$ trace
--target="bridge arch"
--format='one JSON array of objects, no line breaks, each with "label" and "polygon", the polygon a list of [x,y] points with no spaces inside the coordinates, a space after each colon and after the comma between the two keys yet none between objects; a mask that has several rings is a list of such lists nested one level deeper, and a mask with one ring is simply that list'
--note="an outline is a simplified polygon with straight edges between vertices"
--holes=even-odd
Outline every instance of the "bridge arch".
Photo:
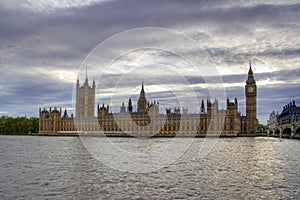
[{"label": "bridge arch", "polygon": [[272,136],[273,136],[274,132],[273,130],[270,130],[269,135]]},{"label": "bridge arch", "polygon": [[279,136],[280,134],[280,130],[278,129],[276,129],[274,133],[274,136]]},{"label": "bridge arch", "polygon": [[296,128],[294,136],[296,137],[300,137],[300,126]]},{"label": "bridge arch", "polygon": [[283,129],[282,134],[283,137],[291,137],[292,132],[291,128],[287,127]]}]

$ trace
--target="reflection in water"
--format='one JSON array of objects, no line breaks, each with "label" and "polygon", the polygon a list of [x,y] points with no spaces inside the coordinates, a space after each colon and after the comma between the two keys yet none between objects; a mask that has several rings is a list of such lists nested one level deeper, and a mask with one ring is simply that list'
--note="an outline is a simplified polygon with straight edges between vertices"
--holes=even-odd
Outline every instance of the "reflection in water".
[{"label": "reflection in water", "polygon": [[[300,173],[298,161],[300,157],[300,144],[298,140],[281,140],[274,138],[220,138],[210,153],[202,159],[198,153],[205,138],[196,138],[186,153],[172,164],[150,173],[130,173],[120,171],[110,168],[93,157],[82,144],[80,138],[74,137],[34,137],[12,136],[0,136],[0,199],[68,199],[72,198],[79,199],[116,198],[120,199],[129,198],[139,199],[158,198],[158,199],[175,198],[218,199],[255,199],[259,198],[270,199],[295,199],[299,198]],[[113,142],[121,148],[139,150],[139,145],[132,147],[132,142],[127,142],[133,138],[114,138]],[[150,148],[165,143],[168,138],[155,138],[145,142]]]}]

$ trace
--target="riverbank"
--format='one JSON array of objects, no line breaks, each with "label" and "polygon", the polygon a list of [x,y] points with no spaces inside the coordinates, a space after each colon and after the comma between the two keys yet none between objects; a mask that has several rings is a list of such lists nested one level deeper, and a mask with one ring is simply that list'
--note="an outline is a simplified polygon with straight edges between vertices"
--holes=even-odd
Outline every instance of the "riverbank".
[{"label": "riverbank", "polygon": [[[168,138],[181,137],[183,138],[188,137],[203,138],[208,137],[215,138],[219,137],[220,138],[230,138],[249,137],[261,137],[280,138],[275,136],[259,135],[261,134],[255,135],[241,135],[235,136],[215,135],[162,135],[156,136],[158,135],[150,136],[146,136],[120,133],[108,134],[94,134],[88,133],[90,134],[66,133],[55,134],[47,133],[42,133],[44,134],[36,133],[13,133],[15,134],[9,133],[2,133],[0,135],[15,136],[36,136],[63,137],[116,137],[123,138],[121,137],[128,138],[140,137],[149,138]],[[296,137],[290,138],[292,137],[281,137],[281,139],[295,139],[300,140],[300,137]]]}]

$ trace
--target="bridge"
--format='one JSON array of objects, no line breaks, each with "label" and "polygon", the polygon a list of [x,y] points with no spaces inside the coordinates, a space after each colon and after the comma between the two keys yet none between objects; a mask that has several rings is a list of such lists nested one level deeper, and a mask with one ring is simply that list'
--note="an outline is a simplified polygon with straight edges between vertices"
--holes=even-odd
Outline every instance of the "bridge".
[{"label": "bridge", "polygon": [[288,124],[281,125],[273,129],[268,130],[268,136],[273,137],[293,138],[299,138],[300,140],[300,121],[296,121],[298,122],[295,122]]}]

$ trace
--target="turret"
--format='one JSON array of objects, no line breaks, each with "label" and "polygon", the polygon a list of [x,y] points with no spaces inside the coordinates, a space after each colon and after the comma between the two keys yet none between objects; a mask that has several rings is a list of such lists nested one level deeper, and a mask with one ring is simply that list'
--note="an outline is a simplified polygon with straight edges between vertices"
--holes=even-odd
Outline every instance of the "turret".
[{"label": "turret", "polygon": [[108,104],[106,108],[104,105],[103,103],[101,107],[98,105],[98,118],[99,116],[102,117],[108,114],[108,110],[109,108]]},{"label": "turret", "polygon": [[182,109],[184,110],[182,111],[183,115],[187,115],[188,113],[188,108],[187,107]]},{"label": "turret", "polygon": [[215,109],[218,110],[218,99],[215,98],[215,103],[214,101]]},{"label": "turret", "polygon": [[122,102],[122,106],[120,108],[120,113],[126,113],[126,108],[124,102]]},{"label": "turret", "polygon": [[86,67],[86,73],[84,85],[87,86],[88,86],[88,82],[87,69],[87,65]]},{"label": "turret", "polygon": [[128,102],[128,113],[132,113],[133,111],[132,103],[131,98],[130,98]]},{"label": "turret", "polygon": [[209,99],[207,99],[207,107],[211,107],[211,100]]},{"label": "turret", "polygon": [[79,87],[79,76],[77,79],[76,85],[76,89],[80,88]]},{"label": "turret", "polygon": [[180,114],[180,108],[176,108],[175,106],[174,110],[174,114]]},{"label": "turret", "polygon": [[64,113],[63,118],[68,118],[67,110],[66,107]]},{"label": "turret", "polygon": [[202,115],[205,111],[204,102],[202,98],[201,106],[201,110],[200,111]]},{"label": "turret", "polygon": [[95,79],[94,78],[92,87],[95,88],[96,87],[95,83]]},{"label": "turret", "polygon": [[216,98],[215,100],[212,104],[211,100],[207,100],[207,113],[210,114],[215,115],[218,111],[218,101]]},{"label": "turret", "polygon": [[166,109],[166,114],[169,115],[171,114],[171,109],[169,108]]}]

